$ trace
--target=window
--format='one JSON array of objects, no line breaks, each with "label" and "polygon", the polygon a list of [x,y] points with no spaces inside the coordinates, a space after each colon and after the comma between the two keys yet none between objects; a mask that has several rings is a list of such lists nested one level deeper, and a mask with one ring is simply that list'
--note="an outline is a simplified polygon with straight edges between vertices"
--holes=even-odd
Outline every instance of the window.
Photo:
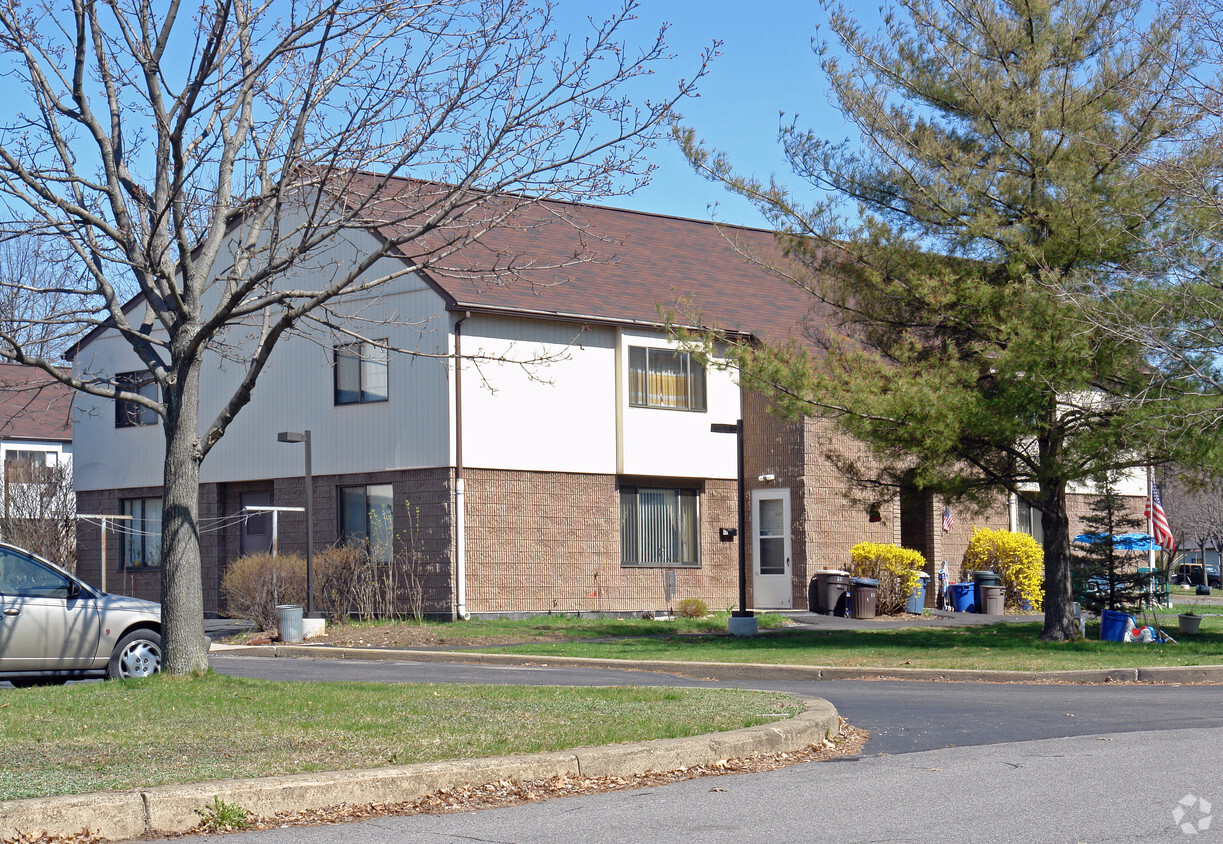
[{"label": "window", "polygon": [[9,549],[0,548],[0,594],[13,597],[36,598],[70,598],[74,593],[73,583],[69,578],[34,559]]},{"label": "window", "polygon": [[392,538],[393,534],[392,511],[393,486],[387,484],[347,487],[340,487],[340,532],[343,542],[368,543],[371,556],[376,562],[390,562],[392,558]]},{"label": "window", "polygon": [[1016,528],[1018,532],[1025,533],[1035,538],[1039,542],[1043,541],[1042,513],[1039,509],[1017,498],[1016,505]]},{"label": "window", "polygon": [[386,348],[375,343],[363,341],[337,346],[335,350],[335,405],[388,401],[388,358]]},{"label": "window", "polygon": [[11,482],[33,482],[44,481],[48,479],[47,465],[47,452],[43,451],[17,450],[7,450],[4,454],[4,461],[5,479]]},{"label": "window", "polygon": [[620,491],[621,545],[621,562],[623,566],[699,566],[698,530],[698,495],[697,490],[623,487]]},{"label": "window", "polygon": [[695,411],[706,411],[706,385],[704,368],[692,359],[690,353],[665,349],[629,347],[629,377],[630,405],[640,407],[668,408]]},{"label": "window", "polygon": [[[135,402],[118,399],[115,403],[116,414],[115,423],[116,428],[148,426],[157,424],[157,413],[151,409]],[[115,378],[115,384],[118,389],[139,394],[154,401],[159,399],[158,386],[148,371],[118,373]]]},{"label": "window", "polygon": [[116,520],[115,530],[122,538],[121,566],[125,569],[144,569],[161,567],[162,499],[158,498],[125,499],[120,502],[122,515],[131,516],[131,520]]}]

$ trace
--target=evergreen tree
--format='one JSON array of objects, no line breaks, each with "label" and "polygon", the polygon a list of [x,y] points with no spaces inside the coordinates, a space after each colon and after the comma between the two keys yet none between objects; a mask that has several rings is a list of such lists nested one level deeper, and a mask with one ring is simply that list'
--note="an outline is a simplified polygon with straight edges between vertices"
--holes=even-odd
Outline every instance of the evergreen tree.
[{"label": "evergreen tree", "polygon": [[835,44],[818,48],[822,68],[844,117],[857,128],[858,144],[836,143],[791,124],[780,135],[794,172],[825,198],[809,206],[782,184],[740,176],[722,155],[712,154],[687,130],[680,137],[695,167],[755,201],[780,231],[787,263],[777,265],[827,306],[802,342],[736,349],[746,382],[762,387],[785,413],[828,413],[871,448],[868,461],[842,460],[842,468],[859,482],[971,498],[1007,490],[1040,511],[1044,540],[1046,597],[1043,639],[1061,641],[1073,637],[1067,487],[1109,470],[1141,465],[1153,413],[1140,401],[1153,378],[1140,346],[1085,323],[1052,291],[1066,288],[1123,289],[1148,231],[1166,225],[1172,210],[1166,193],[1145,179],[1141,160],[1187,120],[1173,96],[1186,73],[1178,17],[1159,13],[1147,30],[1135,33],[1140,0],[898,0],[876,33],[860,25],[855,10],[824,2]]},{"label": "evergreen tree", "polygon": [[1074,576],[1075,594],[1080,595],[1083,608],[1097,613],[1104,609],[1118,610],[1138,606],[1145,597],[1151,575],[1137,571],[1132,551],[1118,546],[1116,536],[1141,530],[1144,523],[1126,509],[1125,499],[1117,492],[1118,472],[1106,469],[1093,480],[1098,493],[1089,503],[1089,514],[1083,518],[1086,534],[1094,535],[1095,539],[1074,555]]}]

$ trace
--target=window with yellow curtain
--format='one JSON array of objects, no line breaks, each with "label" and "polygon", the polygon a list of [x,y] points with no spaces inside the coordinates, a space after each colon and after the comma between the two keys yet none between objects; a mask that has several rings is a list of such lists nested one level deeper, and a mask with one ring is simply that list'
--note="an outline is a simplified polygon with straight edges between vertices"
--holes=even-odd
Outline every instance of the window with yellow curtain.
[{"label": "window with yellow curtain", "polygon": [[629,376],[630,406],[706,411],[705,371],[687,352],[665,349],[629,347]]}]

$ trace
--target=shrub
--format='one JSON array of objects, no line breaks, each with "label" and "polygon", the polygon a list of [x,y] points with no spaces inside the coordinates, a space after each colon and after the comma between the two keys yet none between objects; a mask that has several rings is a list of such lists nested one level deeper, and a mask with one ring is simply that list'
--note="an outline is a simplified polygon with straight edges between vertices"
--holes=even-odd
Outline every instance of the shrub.
[{"label": "shrub", "polygon": [[295,555],[273,556],[267,553],[258,553],[239,558],[229,565],[222,580],[221,593],[226,602],[228,613],[232,616],[250,619],[263,630],[275,629],[277,622],[275,607],[279,604],[304,604],[306,572],[304,559]]},{"label": "shrub", "polygon": [[318,609],[333,623],[344,623],[354,614],[361,614],[359,583],[364,579],[363,574],[369,565],[369,556],[364,548],[354,544],[339,544],[322,550],[315,555],[314,563],[315,575],[315,596]]},{"label": "shrub", "polygon": [[1026,605],[1035,610],[1041,610],[1043,595],[1043,550],[1033,537],[1025,533],[981,528],[975,528],[961,565],[962,577],[974,571],[993,571],[999,574],[1005,593],[1005,604],[1017,609]]},{"label": "shrub", "polygon": [[676,610],[679,616],[686,618],[702,618],[708,614],[708,608],[706,603],[700,599],[696,598],[686,598],[679,601],[676,605]]},{"label": "shrub", "polygon": [[907,600],[919,584],[919,572],[925,568],[926,561],[922,553],[888,544],[862,542],[851,548],[850,574],[856,577],[878,579],[877,612],[881,614],[896,614],[903,611]]}]

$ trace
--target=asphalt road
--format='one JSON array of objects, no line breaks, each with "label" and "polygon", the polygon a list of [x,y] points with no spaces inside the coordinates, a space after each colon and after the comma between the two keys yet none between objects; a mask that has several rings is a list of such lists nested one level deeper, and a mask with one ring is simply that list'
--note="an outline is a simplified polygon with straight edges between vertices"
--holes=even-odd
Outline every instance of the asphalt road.
[{"label": "asphalt road", "polygon": [[872,733],[864,755],[909,753],[944,748],[1078,736],[1094,736],[1136,731],[1158,732],[1223,728],[1223,686],[1004,684],[891,681],[767,682],[732,684],[642,671],[577,669],[564,667],[492,667],[456,664],[240,657],[211,656],[212,667],[225,674],[280,680],[493,683],[555,685],[655,685],[712,687],[747,686],[818,696],[829,700],[843,717]]},{"label": "asphalt road", "polygon": [[[804,842],[1177,842],[1223,840],[1223,817],[1214,829],[1214,805],[1223,803],[1223,687],[1126,685],[1087,686],[840,681],[819,683],[760,683],[753,686],[812,694],[831,700],[845,717],[873,734],[861,758],[793,766],[769,773],[699,779],[663,787],[559,799],[504,809],[446,815],[375,819],[361,823],[227,835],[236,844],[372,844],[384,842],[615,842],[661,840]],[[557,684],[731,685],[645,672],[213,656],[213,665],[222,673],[287,680],[353,680]]]},{"label": "asphalt road", "polygon": [[[1223,818],[1214,830],[1214,803],[1223,814],[1223,729],[1213,728],[1078,737],[962,747],[889,756],[868,756],[854,762],[797,765],[769,773],[697,779],[670,786],[559,799],[511,808],[459,814],[375,819],[361,823],[225,835],[230,844],[379,844],[383,842],[565,842],[699,841],[705,844],[756,842],[1089,842],[1214,842],[1223,837]],[[1178,824],[1192,824],[1192,837]]]}]

